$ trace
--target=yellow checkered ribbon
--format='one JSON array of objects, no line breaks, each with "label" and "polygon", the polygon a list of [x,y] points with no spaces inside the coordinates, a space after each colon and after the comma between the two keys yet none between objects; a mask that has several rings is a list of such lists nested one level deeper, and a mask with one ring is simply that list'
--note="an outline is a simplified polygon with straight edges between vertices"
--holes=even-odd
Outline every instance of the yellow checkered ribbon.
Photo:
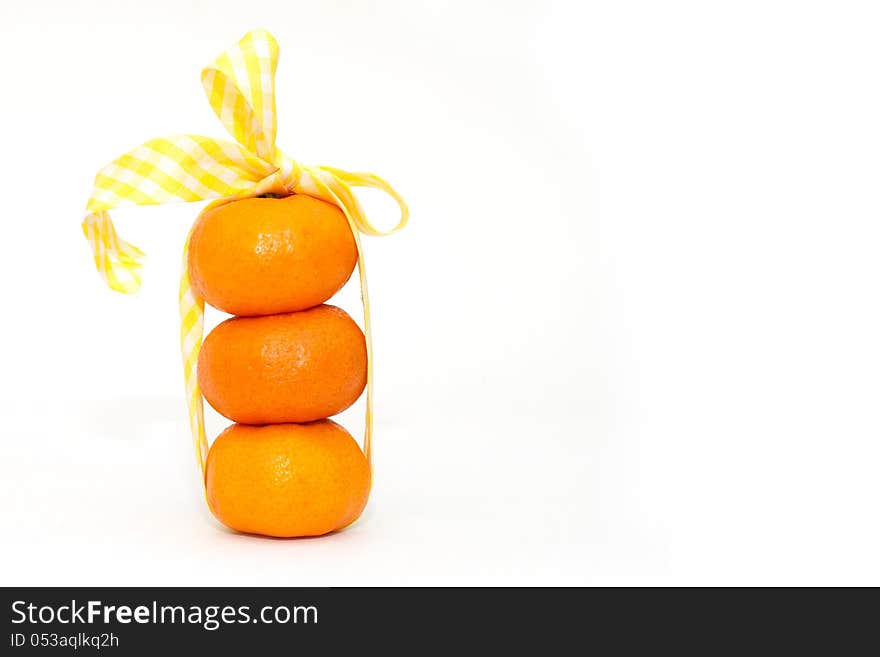
[{"label": "yellow checkered ribbon", "polygon": [[[250,32],[201,72],[203,86],[212,108],[235,142],[194,135],[176,135],[150,140],[108,164],[98,173],[82,226],[93,252],[96,267],[111,289],[130,294],[139,290],[143,252],[117,236],[108,211],[121,206],[218,199],[215,204],[267,194],[306,194],[336,204],[345,214],[357,243],[359,272],[368,358],[364,452],[371,461],[373,394],[372,355],[369,301],[364,256],[359,234],[388,235],[405,226],[409,214],[404,200],[382,179],[370,173],[349,172],[326,166],[305,167],[288,157],[275,145],[276,121],[274,78],[279,52],[275,39],[263,29]],[[197,379],[196,366],[203,335],[204,301],[196,296],[188,276],[185,251],[179,298],[181,322],[181,345],[191,429],[198,461],[204,475],[208,446],[204,426],[203,400]],[[378,188],[389,194],[400,206],[400,220],[391,230],[379,230],[369,221],[352,189],[357,186]]]}]

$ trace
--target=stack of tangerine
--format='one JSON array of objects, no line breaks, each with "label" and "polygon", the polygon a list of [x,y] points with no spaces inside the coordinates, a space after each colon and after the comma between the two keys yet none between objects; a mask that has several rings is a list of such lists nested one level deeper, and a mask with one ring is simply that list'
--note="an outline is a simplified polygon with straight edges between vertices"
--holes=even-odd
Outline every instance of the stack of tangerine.
[{"label": "stack of tangerine", "polygon": [[371,484],[370,466],[359,446],[346,430],[327,418],[351,406],[363,392],[367,376],[367,353],[364,335],[355,322],[341,309],[324,303],[349,280],[357,260],[357,246],[346,218],[338,207],[303,194],[280,198],[249,198],[206,209],[197,219],[190,238],[188,269],[193,288],[208,304],[235,316],[221,323],[206,338],[199,354],[198,379],[205,399],[222,415],[235,422],[214,441],[207,458],[206,483],[208,503],[216,518],[237,531],[281,537],[314,536],[344,528],[358,518],[366,504]]}]

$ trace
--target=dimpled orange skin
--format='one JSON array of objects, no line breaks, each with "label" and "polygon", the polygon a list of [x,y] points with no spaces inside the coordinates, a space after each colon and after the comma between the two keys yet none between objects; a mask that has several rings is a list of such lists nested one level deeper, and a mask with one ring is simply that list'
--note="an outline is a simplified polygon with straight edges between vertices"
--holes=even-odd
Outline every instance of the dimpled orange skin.
[{"label": "dimpled orange skin", "polygon": [[368,500],[371,482],[370,467],[355,440],[341,427],[328,419],[306,424],[281,424],[258,427],[235,424],[227,428],[214,442],[209,452],[206,469],[206,486],[209,506],[219,521],[237,531],[277,537],[317,536],[346,527],[360,516]]},{"label": "dimpled orange skin", "polygon": [[207,209],[197,218],[191,234],[188,253],[189,276],[196,293],[209,304],[232,315],[255,316],[297,311],[317,305],[327,300],[348,281],[357,261],[357,247],[348,222],[339,207],[306,195],[293,195],[282,198],[253,198],[240,200]]},{"label": "dimpled orange skin", "polygon": [[205,339],[198,358],[198,380],[204,397],[219,413],[236,422],[255,425],[292,422],[307,422],[335,415],[355,402],[365,388],[367,372],[367,355],[364,334],[354,321],[341,309],[330,305],[323,305],[300,312],[262,317],[231,318],[218,325]]}]

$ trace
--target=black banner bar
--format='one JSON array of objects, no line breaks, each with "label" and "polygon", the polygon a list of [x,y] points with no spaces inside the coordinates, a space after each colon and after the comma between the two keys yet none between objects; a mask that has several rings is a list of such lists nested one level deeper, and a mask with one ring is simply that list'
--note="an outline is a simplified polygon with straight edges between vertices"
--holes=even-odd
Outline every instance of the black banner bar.
[{"label": "black banner bar", "polygon": [[516,649],[516,654],[585,654],[591,648],[603,647],[603,652],[641,653],[648,646],[698,649],[709,655],[722,648],[763,652],[770,649],[788,652],[797,644],[849,655],[848,647],[877,646],[876,625],[876,591],[808,590],[519,589],[295,588],[1,588],[5,634],[0,640],[0,655],[69,654],[153,655],[195,649],[201,654],[252,654],[260,648],[282,649],[289,655],[308,649],[320,650],[320,656],[340,654],[344,649],[366,650],[366,654],[421,654],[442,648],[455,654],[471,654],[478,645],[493,652],[504,647]]}]

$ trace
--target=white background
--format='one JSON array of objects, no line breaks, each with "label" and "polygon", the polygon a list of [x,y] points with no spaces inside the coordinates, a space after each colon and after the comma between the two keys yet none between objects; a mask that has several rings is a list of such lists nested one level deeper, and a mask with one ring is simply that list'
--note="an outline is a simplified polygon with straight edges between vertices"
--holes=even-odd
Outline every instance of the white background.
[{"label": "white background", "polygon": [[[209,585],[476,584],[879,584],[880,364],[880,12],[872,2],[302,2],[58,2],[0,4],[2,233],[0,579],[3,584]],[[200,207],[183,205],[116,212],[119,233],[149,253],[142,293],[130,299],[103,288],[78,227],[95,172],[105,163],[147,138],[181,131],[225,137],[199,87],[199,70],[254,26],[269,28],[282,46],[278,75],[279,145],[300,161],[375,171],[390,180],[411,203],[412,224],[393,238],[365,239],[373,303],[377,376],[376,481],[366,516],[350,530],[315,540],[271,540],[232,534],[213,520],[202,501],[188,433],[177,342],[176,288],[182,239]],[[366,199],[379,222],[393,209],[383,198]],[[338,301],[357,316],[357,290],[347,289]],[[361,408],[341,418],[358,437]],[[225,425],[212,415],[212,435]]]}]

